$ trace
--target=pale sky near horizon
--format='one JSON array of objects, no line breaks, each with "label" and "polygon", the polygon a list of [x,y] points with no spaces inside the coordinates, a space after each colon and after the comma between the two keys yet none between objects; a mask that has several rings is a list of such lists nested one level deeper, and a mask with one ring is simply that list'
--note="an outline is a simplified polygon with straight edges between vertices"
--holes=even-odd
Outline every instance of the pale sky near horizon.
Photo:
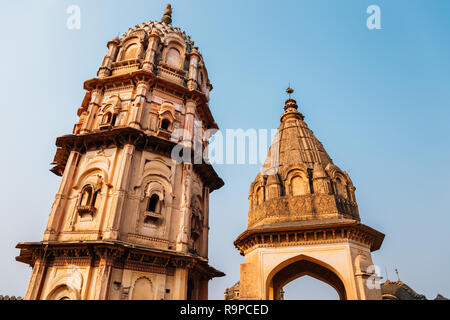
[{"label": "pale sky near horizon", "polygon": [[[211,94],[211,110],[221,129],[271,129],[277,127],[286,97],[284,91],[290,82],[305,120],[338,166],[348,172],[357,189],[356,194],[361,218],[364,223],[386,234],[382,248],[372,255],[384,278],[397,279],[393,269],[398,268],[401,280],[431,300],[438,292],[450,298],[450,186],[450,125],[450,1],[378,0],[215,1],[200,0],[188,1],[172,1],[173,25],[179,27],[192,37],[203,56],[214,88]],[[2,112],[0,131],[2,139],[0,195],[0,295],[24,295],[31,272],[29,267],[13,260],[20,251],[14,248],[18,241],[41,241],[60,178],[48,171],[56,149],[54,144],[57,137],[71,132],[84,95],[83,82],[95,76],[106,52],[106,42],[142,22],[160,19],[168,0],[158,1],[17,0],[1,2],[0,24],[3,38],[0,52]],[[210,299],[223,299],[223,290],[239,280],[239,264],[244,261],[232,243],[247,226],[248,188],[260,169],[259,165],[224,165],[214,166],[225,182],[224,187],[210,195],[210,264],[228,275],[210,282]],[[337,294],[329,287],[303,277],[287,286],[286,298],[334,298]],[[367,7],[374,4],[381,8],[381,30],[367,30]],[[81,30],[68,30],[66,8],[73,4],[81,8]]]}]

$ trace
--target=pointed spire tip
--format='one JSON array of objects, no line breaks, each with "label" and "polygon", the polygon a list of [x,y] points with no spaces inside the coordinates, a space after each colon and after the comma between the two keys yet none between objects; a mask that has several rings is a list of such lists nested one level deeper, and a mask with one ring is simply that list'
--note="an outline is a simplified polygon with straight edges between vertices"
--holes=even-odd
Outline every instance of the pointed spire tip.
[{"label": "pointed spire tip", "polygon": [[162,18],[161,17],[161,22],[163,22],[167,24],[171,24],[172,22],[172,9],[171,4],[167,4],[167,6],[164,12],[164,14]]}]

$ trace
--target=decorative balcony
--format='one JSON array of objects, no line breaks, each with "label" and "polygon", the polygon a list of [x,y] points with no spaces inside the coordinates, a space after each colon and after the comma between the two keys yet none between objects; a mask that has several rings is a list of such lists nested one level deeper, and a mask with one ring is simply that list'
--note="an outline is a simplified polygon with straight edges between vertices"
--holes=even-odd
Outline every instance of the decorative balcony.
[{"label": "decorative balcony", "polygon": [[108,130],[112,128],[112,125],[109,123],[105,123],[107,124],[100,124],[99,126],[99,130]]},{"label": "decorative balcony", "polygon": [[144,214],[144,223],[149,223],[158,221],[161,217],[161,213],[154,212],[150,211],[145,211]]},{"label": "decorative balcony", "polygon": [[130,73],[132,72],[140,69],[142,60],[140,59],[130,59],[126,60],[120,61],[113,63],[112,67],[112,71],[111,75],[113,76],[118,75]]},{"label": "decorative balcony", "polygon": [[81,206],[81,205],[77,207],[78,214],[82,216],[88,214],[92,216],[95,214],[97,209],[94,206],[88,205]]},{"label": "decorative balcony", "polygon": [[174,68],[162,62],[160,62],[158,66],[158,76],[162,78],[166,79],[175,83],[182,86],[186,86],[185,81],[186,83],[186,71],[180,69]]},{"label": "decorative balcony", "polygon": [[162,138],[169,139],[170,139],[171,135],[172,135],[171,131],[161,128],[159,128],[157,132],[157,136]]}]

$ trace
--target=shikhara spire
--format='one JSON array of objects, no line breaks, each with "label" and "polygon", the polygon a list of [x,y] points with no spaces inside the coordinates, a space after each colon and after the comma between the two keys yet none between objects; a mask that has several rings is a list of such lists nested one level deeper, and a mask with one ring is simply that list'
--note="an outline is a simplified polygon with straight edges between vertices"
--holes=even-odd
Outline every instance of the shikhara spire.
[{"label": "shikhara spire", "polygon": [[245,258],[245,262],[241,266],[241,274],[240,283],[227,291],[227,298],[236,299],[283,299],[283,286],[292,280],[305,274],[318,278],[334,287],[337,291],[341,299],[381,299],[380,289],[364,287],[365,278],[371,274],[367,268],[372,264],[370,252],[379,249],[385,235],[361,224],[355,194],[355,188],[348,174],[340,169],[334,164],[321,143],[307,126],[303,115],[299,112],[297,102],[290,97],[294,90],[289,87],[286,91],[289,97],[286,101],[276,136],[271,146],[263,168],[250,186],[249,197],[248,228],[233,243]]}]

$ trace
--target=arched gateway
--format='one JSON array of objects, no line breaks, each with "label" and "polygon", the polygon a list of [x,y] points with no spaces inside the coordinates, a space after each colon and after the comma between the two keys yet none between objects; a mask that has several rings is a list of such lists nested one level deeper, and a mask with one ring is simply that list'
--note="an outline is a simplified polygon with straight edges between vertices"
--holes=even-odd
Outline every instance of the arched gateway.
[{"label": "arched gateway", "polygon": [[[372,251],[379,249],[384,238],[383,234],[361,223],[355,196],[355,188],[348,174],[335,166],[323,146],[304,122],[304,117],[299,111],[295,100],[287,99],[278,132],[273,142],[262,170],[251,185],[249,195],[248,229],[235,240],[234,244],[245,258],[245,262],[241,266],[240,284],[227,291],[227,297],[242,299],[282,299],[282,290],[283,286],[301,276],[308,275],[324,282],[335,288],[341,299],[381,299],[381,293],[377,283],[379,279],[375,274],[371,256]],[[289,88],[288,93],[294,92]]]}]

